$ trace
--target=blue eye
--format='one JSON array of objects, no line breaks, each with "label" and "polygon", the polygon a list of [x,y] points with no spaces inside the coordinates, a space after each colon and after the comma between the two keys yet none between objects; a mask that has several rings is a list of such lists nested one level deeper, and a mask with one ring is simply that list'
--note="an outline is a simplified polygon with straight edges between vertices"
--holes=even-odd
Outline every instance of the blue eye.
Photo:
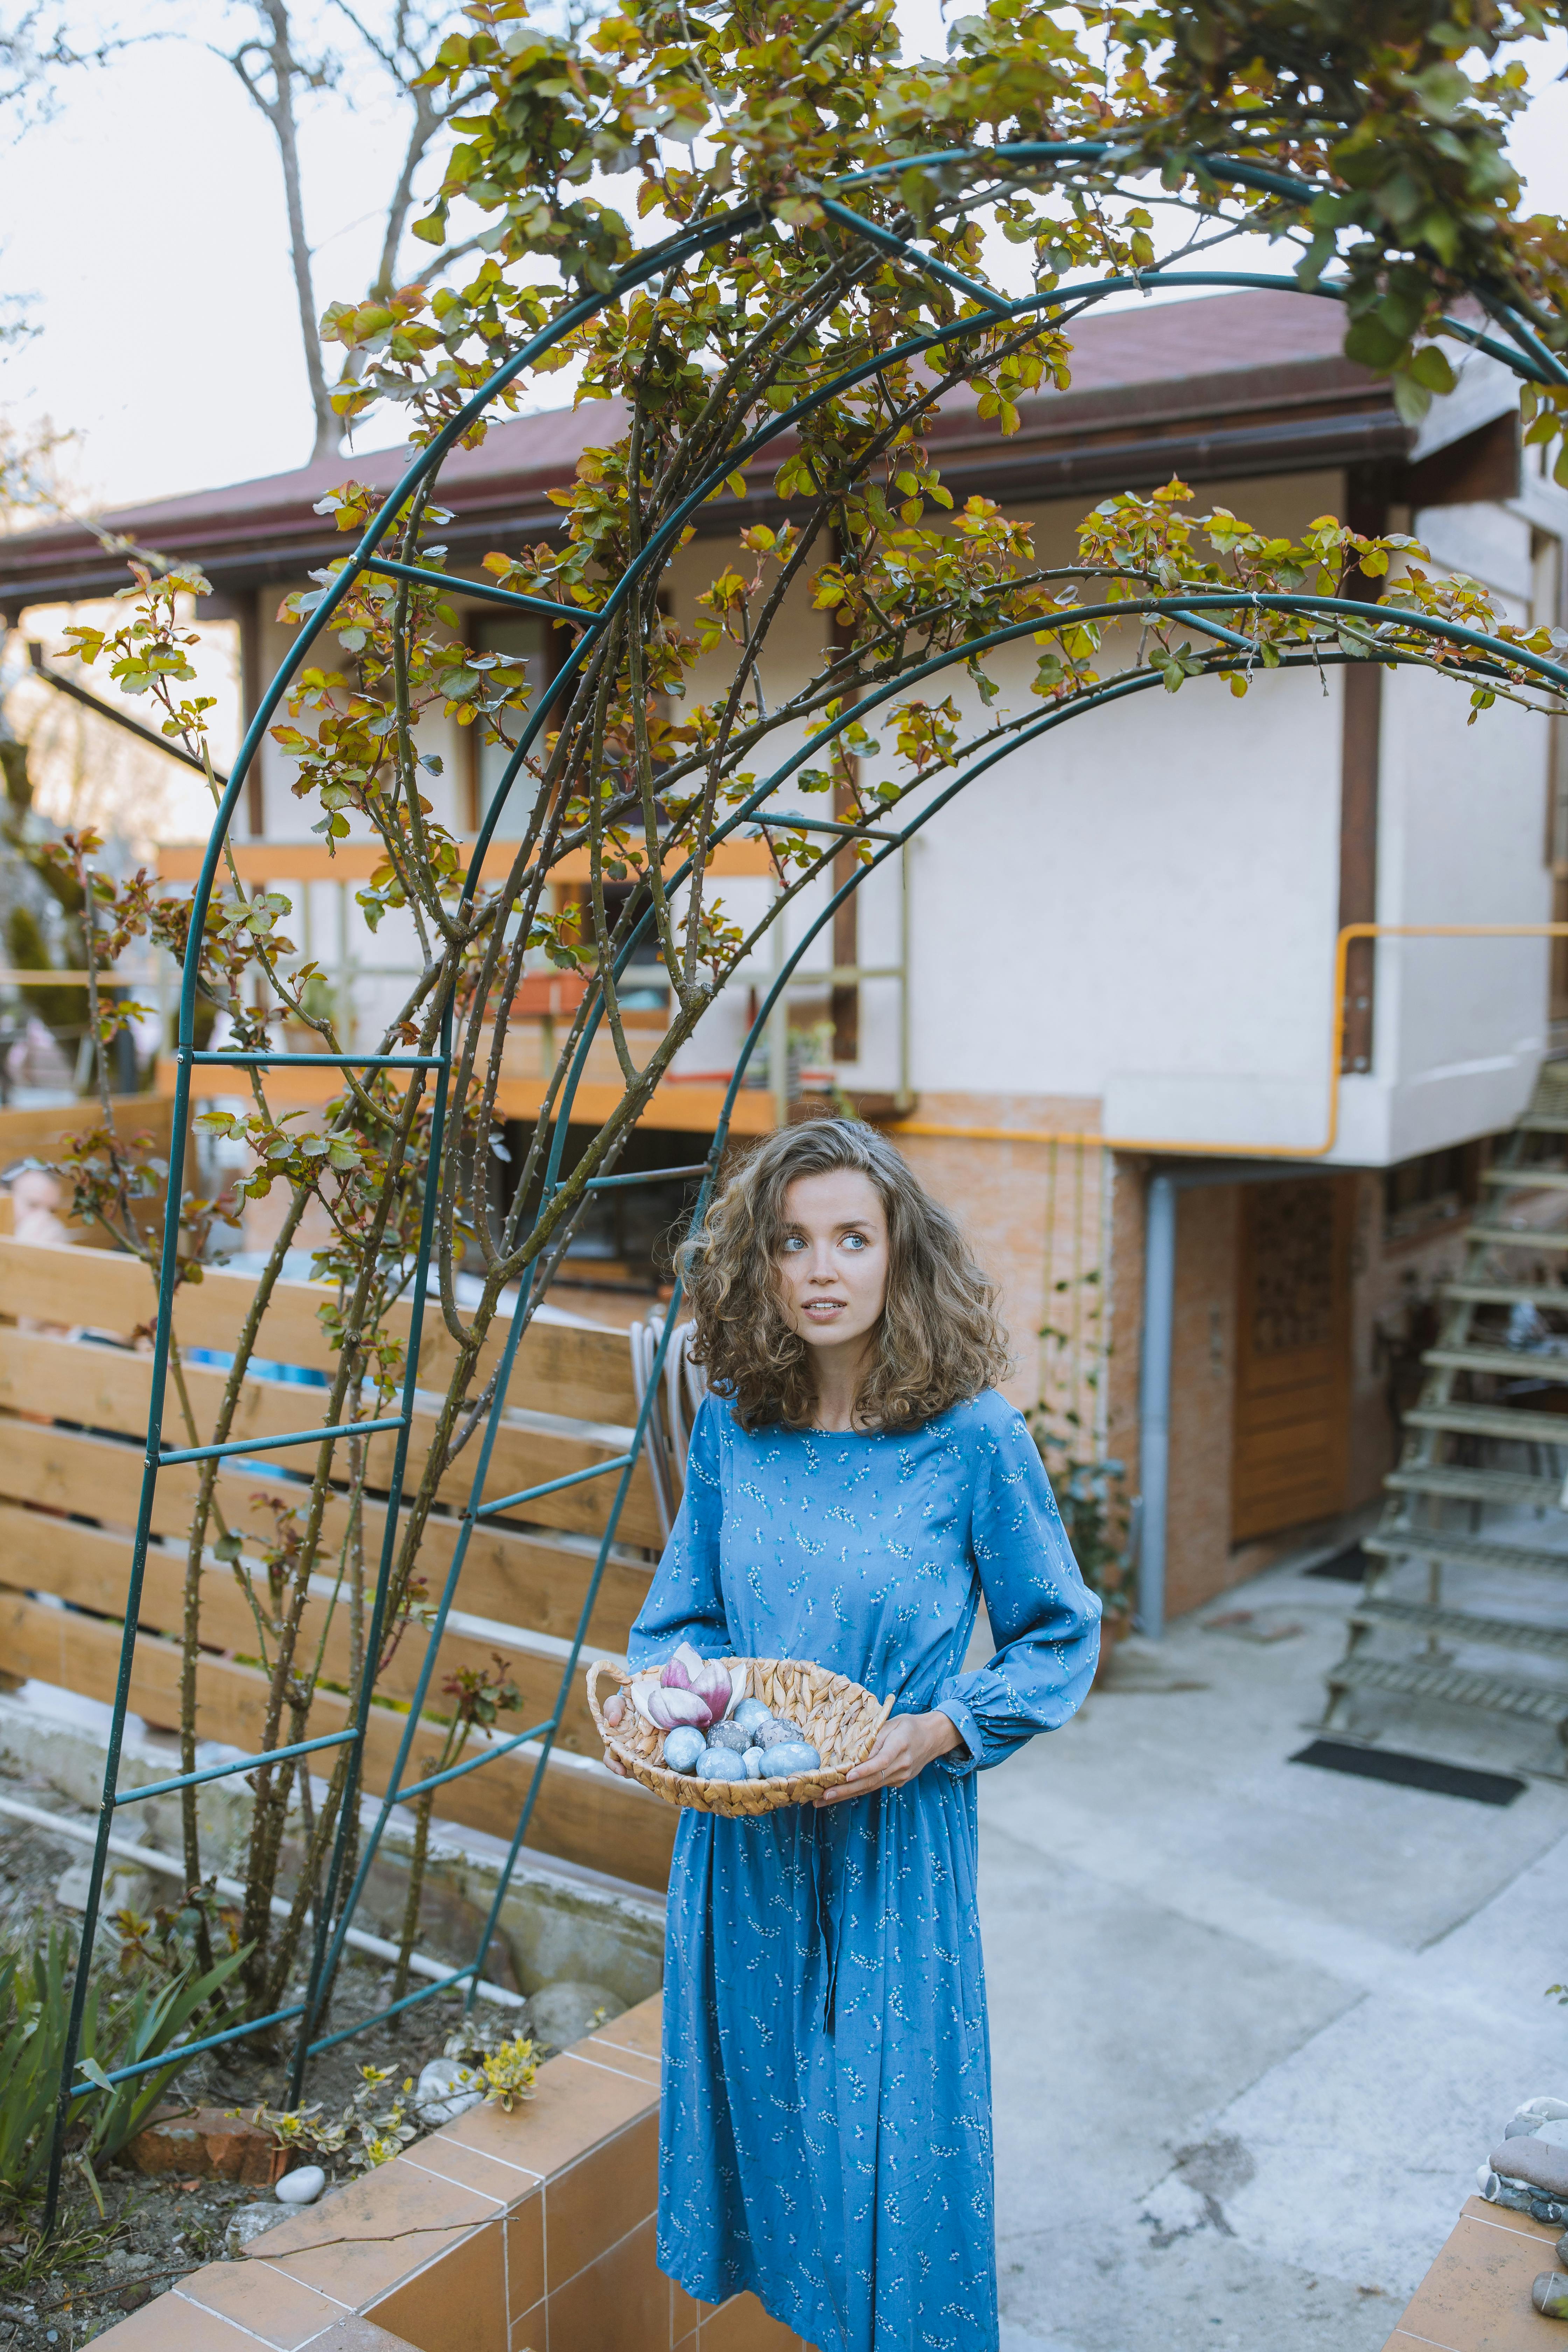
[{"label": "blue eye", "polygon": [[862,1250],[868,1246],[868,1237],[858,1233],[850,1233],[844,1236],[844,1246],[848,1249]]},{"label": "blue eye", "polygon": [[797,1234],[790,1234],[785,1236],[781,1245],[781,1253],[793,1253],[805,1247],[804,1238]]}]

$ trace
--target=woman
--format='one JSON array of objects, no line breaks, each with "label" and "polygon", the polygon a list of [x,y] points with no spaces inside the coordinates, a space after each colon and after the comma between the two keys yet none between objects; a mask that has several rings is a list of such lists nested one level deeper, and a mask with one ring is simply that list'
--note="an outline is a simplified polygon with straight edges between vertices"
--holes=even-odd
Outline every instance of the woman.
[{"label": "woman", "polygon": [[[839,1671],[895,1705],[871,1756],[819,1801],[743,1821],[683,1810],[675,1843],[667,1939],[658,2246],[660,2266],[695,2298],[714,2305],[744,2289],[820,2352],[994,2352],[997,2342],[987,2027],[977,1911],[974,1773],[1069,1717],[1089,1688],[1097,1657],[1099,1605],[1079,1578],[1034,1442],[994,1384],[1006,1368],[993,1293],[947,1213],[925,1194],[897,1151],[866,1126],[829,1120],[775,1134],[725,1188],[683,1253],[683,1272],[710,1391],[692,1429],[683,1507],[629,1643],[634,1667],[662,1661],[683,1640],[705,1655],[795,1656]],[[987,1667],[963,1671],[981,1596],[1000,1649]]]}]

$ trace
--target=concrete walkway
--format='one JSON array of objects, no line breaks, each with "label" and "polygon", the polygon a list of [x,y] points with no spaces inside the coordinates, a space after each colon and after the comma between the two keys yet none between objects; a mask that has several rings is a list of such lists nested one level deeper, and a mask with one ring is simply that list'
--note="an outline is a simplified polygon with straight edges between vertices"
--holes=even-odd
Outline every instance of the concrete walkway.
[{"label": "concrete walkway", "polygon": [[[1515,2105],[1542,2090],[1568,2095],[1568,2011],[1544,1995],[1568,1974],[1568,1786],[1538,1777],[1507,1810],[1289,1763],[1313,1731],[1354,1588],[1310,1577],[1279,1568],[1176,1626],[1152,1657],[1144,1644],[1071,1726],[981,1780],[982,1907],[992,2009],[1004,2352],[1199,2352],[1200,2347],[1310,2347],[1310,2352],[1377,2352],[1449,2229]],[[1495,1769],[1561,1766],[1556,1742],[1531,1728],[1405,1711],[1379,1744]],[[1253,1615],[1228,1633],[1205,1625],[1230,1610]]]}]

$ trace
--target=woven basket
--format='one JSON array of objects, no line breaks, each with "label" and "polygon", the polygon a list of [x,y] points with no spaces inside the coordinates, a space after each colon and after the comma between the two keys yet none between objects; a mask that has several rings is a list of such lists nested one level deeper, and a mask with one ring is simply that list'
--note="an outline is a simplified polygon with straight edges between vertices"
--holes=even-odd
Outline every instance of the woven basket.
[{"label": "woven basket", "polygon": [[852,1767],[867,1759],[891,1708],[891,1697],[879,1704],[869,1693],[847,1678],[809,1663],[757,1659],[723,1661],[728,1668],[742,1663],[747,1670],[746,1696],[759,1697],[773,1712],[799,1725],[824,1759],[819,1769],[787,1778],[738,1781],[708,1781],[667,1769],[661,1762],[664,1735],[633,1709],[614,1730],[604,1721],[596,1685],[602,1675],[625,1686],[632,1676],[603,1658],[590,1664],[586,1676],[588,1703],[606,1752],[650,1791],[672,1805],[696,1808],[717,1815],[751,1817],[790,1804],[807,1802],[843,1780]]}]

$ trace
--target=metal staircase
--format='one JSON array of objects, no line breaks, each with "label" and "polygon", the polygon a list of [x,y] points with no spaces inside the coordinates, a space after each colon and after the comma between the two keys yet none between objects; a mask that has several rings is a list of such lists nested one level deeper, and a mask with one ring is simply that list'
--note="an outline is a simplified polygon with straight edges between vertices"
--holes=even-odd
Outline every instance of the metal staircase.
[{"label": "metal staircase", "polygon": [[1422,1357],[1426,1375],[1418,1402],[1405,1413],[1403,1459],[1385,1482],[1388,1497],[1381,1525],[1363,1544],[1370,1561],[1363,1592],[1352,1615],[1347,1653],[1329,1675],[1325,1725],[1332,1725],[1358,1693],[1388,1693],[1552,1726],[1568,1743],[1568,1060],[1544,1065],[1531,1106],[1482,1177],[1486,1196],[1467,1236],[1462,1273],[1441,1288],[1444,1315],[1438,1342]]}]

